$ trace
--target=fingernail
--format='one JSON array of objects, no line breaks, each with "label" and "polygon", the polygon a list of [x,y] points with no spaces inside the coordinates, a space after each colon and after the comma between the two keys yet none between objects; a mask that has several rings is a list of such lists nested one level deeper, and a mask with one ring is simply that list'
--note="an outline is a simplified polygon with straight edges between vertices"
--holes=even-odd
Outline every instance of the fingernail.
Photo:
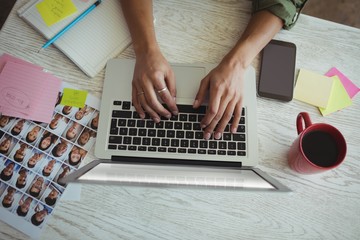
[{"label": "fingernail", "polygon": [[232,133],[236,133],[237,132],[237,128],[233,128],[232,131]]},{"label": "fingernail", "polygon": [[210,133],[205,133],[204,138],[206,140],[210,139],[211,135]]},{"label": "fingernail", "polygon": [[197,100],[195,100],[193,104],[193,107],[196,107],[198,105],[199,101]]},{"label": "fingernail", "polygon": [[155,121],[153,122],[159,123],[161,121],[159,120],[161,119],[157,118],[152,119]]},{"label": "fingernail", "polygon": [[202,129],[206,127],[206,125],[205,124],[201,124],[200,126]]},{"label": "fingernail", "polygon": [[138,115],[141,117],[139,118],[144,119],[145,118],[145,114],[143,113],[142,113]]},{"label": "fingernail", "polygon": [[173,113],[172,111],[173,115],[178,115],[178,111],[173,111]]},{"label": "fingernail", "polygon": [[220,139],[222,134],[218,132],[215,134],[215,139]]},{"label": "fingernail", "polygon": [[170,113],[169,115],[164,116],[168,119],[172,118],[171,117]]}]

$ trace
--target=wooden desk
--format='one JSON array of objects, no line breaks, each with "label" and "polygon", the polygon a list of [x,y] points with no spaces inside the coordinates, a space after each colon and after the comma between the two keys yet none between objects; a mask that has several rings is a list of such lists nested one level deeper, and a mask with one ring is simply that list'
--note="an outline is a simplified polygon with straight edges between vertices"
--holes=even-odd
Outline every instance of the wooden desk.
[{"label": "wooden desk", "polygon": [[[272,193],[174,188],[159,188],[83,185],[80,202],[64,201],[60,202],[42,234],[41,239],[285,239],[359,239],[360,227],[360,95],[357,95],[351,107],[323,118],[316,107],[293,100],[290,104],[258,98],[258,126],[260,161],[259,167],[292,189],[291,193]],[[178,1],[155,1],[154,8],[158,41],[165,56],[172,62],[218,62],[237,40],[250,17],[251,1]],[[331,22],[303,15],[293,30],[280,32],[275,38],[293,42],[298,46],[297,69],[303,68],[323,74],[335,65],[359,86],[360,84],[360,30]],[[340,129],[347,141],[348,153],[345,161],[338,169],[315,175],[299,175],[288,168],[286,155],[291,143],[296,138],[295,119],[299,111],[308,111],[311,115],[313,122],[326,122]],[[91,80],[85,76],[74,64],[55,48],[51,47],[40,54],[36,52],[44,42],[43,38],[17,16],[15,11],[26,1],[19,0],[14,8],[0,34],[0,50],[42,66],[64,80],[87,90],[100,98],[104,74],[104,70]],[[0,239],[26,239],[26,236],[1,222],[0,227]],[[134,58],[132,46],[118,57],[125,58]],[[258,58],[252,64],[258,69]]]}]

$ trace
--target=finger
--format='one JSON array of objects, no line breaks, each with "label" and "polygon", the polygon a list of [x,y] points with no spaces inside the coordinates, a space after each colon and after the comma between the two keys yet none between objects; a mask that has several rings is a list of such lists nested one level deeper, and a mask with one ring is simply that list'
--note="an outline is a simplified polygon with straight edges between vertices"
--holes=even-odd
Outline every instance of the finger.
[{"label": "finger", "polygon": [[157,112],[153,110],[151,106],[148,105],[147,101],[145,94],[143,94],[138,96],[139,101],[142,107],[145,111],[150,117],[154,121],[157,123],[160,122],[160,117],[157,113]]},{"label": "finger", "polygon": [[176,81],[174,73],[171,68],[168,72],[166,77],[165,78],[166,85],[168,89],[169,93],[169,95],[165,93],[165,97],[163,94],[160,95],[161,99],[167,106],[171,112],[175,115],[179,114],[178,113],[178,109],[176,103]]},{"label": "finger", "polygon": [[[220,107],[224,110],[221,113],[225,110],[225,108],[227,105],[228,101],[224,100],[225,101],[221,101],[223,93],[223,91],[217,87],[215,86],[210,86],[210,92],[209,101],[205,116],[204,117],[201,122],[201,126],[202,128],[206,128],[211,122],[215,120],[216,124],[221,118],[221,115],[218,114],[219,110],[219,106]],[[220,105],[220,100],[222,104],[222,106],[220,106]],[[213,118],[217,117],[216,118],[216,119]],[[226,99],[226,94],[225,97]]]},{"label": "finger", "polygon": [[237,131],[238,125],[240,121],[242,113],[242,97],[236,106],[235,105],[233,120],[231,126],[231,133],[236,133]]},{"label": "finger", "polygon": [[206,96],[207,91],[209,88],[209,77],[207,76],[201,80],[198,92],[197,92],[193,105],[194,108],[198,108],[204,101]]},{"label": "finger", "polygon": [[132,91],[132,102],[137,112],[142,119],[146,118],[145,117],[145,113],[139,101],[139,96],[144,94],[142,90],[137,90],[136,87],[133,86]]},{"label": "finger", "polygon": [[[221,104],[217,112],[211,122],[208,124],[204,130],[204,137],[205,139],[209,139],[211,136],[211,135],[218,124],[223,117],[225,111],[228,105],[228,103],[225,99],[225,101],[221,101]],[[221,137],[223,130],[225,127],[223,127],[221,131],[220,129],[217,137],[216,139],[222,138]],[[233,112],[229,113],[232,114],[232,113]],[[230,116],[229,120],[231,118]],[[224,125],[226,126],[226,124]],[[219,135],[220,133],[220,137]]]},{"label": "finger", "polygon": [[[163,89],[165,84],[163,78],[161,80],[161,77],[158,73],[155,80],[154,87],[151,83],[151,81],[145,81],[144,84],[143,88],[145,92],[145,102],[142,102],[142,105],[146,111],[150,114],[143,104],[147,104],[147,108],[151,108],[151,112],[156,112],[157,117],[159,115],[169,118],[171,117],[171,113],[165,108],[163,106],[159,101],[157,97],[157,93],[158,89]],[[157,86],[159,86],[160,87],[162,83],[162,88]]]},{"label": "finger", "polygon": [[215,130],[214,137],[216,139],[220,139],[227,125],[233,116],[234,110],[236,106],[236,102],[235,101],[231,101],[226,108],[225,112],[223,114],[221,119],[218,123]]}]

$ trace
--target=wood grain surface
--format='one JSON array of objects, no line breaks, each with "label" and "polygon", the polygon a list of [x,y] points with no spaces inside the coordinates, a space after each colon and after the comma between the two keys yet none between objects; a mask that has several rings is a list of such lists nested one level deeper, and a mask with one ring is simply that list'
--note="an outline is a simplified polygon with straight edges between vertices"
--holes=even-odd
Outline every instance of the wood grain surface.
[{"label": "wood grain surface", "polygon": [[[230,239],[272,239],[276,240],[301,239],[359,239],[360,233],[360,94],[354,98],[352,106],[323,118],[318,109],[310,105],[294,100],[288,103],[260,98],[257,98],[259,151],[260,162],[258,167],[292,189],[292,193],[273,193],[238,191],[216,189],[141,187],[93,185],[82,185],[81,201],[62,201],[57,206],[40,239]],[[242,33],[251,15],[251,1],[220,0],[206,1],[176,0],[161,1],[154,1],[157,40],[166,58],[171,62],[203,62],[218,63],[234,44]],[[276,35],[276,39],[294,42],[297,46],[297,70],[303,68],[323,74],[332,67],[336,67],[360,86],[360,30],[346,26],[308,16],[302,15],[294,28],[289,31],[282,31]],[[344,163],[334,170],[314,175],[301,175],[288,168],[286,156],[292,142],[297,136],[295,124],[296,115],[302,111],[309,112],[313,122],[324,122],[334,125],[342,132],[347,142],[348,152]],[[86,76],[65,56],[52,45],[40,54],[36,52],[45,41],[42,37],[17,16],[16,11],[27,0],[18,0],[12,12],[0,33],[0,52],[6,52],[42,66],[65,81],[84,89],[100,98],[104,76],[104,70],[91,79]],[[28,239],[25,235],[0,221],[0,239]],[[134,58],[132,45],[118,58]],[[259,55],[251,64],[259,71]]]}]

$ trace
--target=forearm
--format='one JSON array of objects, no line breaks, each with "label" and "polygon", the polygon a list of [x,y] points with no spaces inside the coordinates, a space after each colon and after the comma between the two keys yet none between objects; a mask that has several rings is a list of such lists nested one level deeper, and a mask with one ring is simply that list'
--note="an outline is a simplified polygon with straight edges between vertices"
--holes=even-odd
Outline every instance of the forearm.
[{"label": "forearm", "polygon": [[151,0],[120,0],[125,18],[133,41],[134,50],[136,55],[142,54],[158,48],[155,33],[153,21],[152,2]]},{"label": "forearm", "polygon": [[283,21],[268,11],[264,10],[256,13],[253,15],[247,27],[239,40],[231,51],[226,55],[224,59],[230,62],[230,64],[244,68],[248,67],[256,56],[283,26]]}]

